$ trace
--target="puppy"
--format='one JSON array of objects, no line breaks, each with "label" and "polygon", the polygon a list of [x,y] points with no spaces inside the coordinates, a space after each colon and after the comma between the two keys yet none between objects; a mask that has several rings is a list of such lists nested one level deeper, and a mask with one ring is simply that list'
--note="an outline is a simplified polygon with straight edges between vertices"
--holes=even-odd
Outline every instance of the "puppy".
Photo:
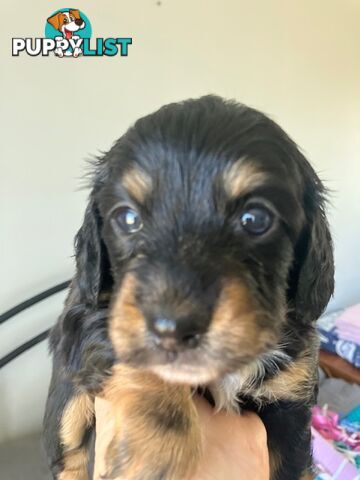
[{"label": "puppy", "polygon": [[136,122],[97,163],[84,222],[76,238],[76,271],[63,313],[51,334],[53,372],[45,416],[45,442],[54,479],[88,479],[89,444],[95,421],[93,403],[95,394],[110,400],[117,430],[108,450],[104,477],[137,480],[182,480],[195,469],[202,450],[198,419],[192,400],[192,390],[203,388],[217,408],[238,411],[242,408],[257,411],[267,428],[272,480],[301,480],[312,478],[310,409],[316,399],[318,343],[314,323],[325,307],[334,289],[332,243],[324,210],[325,190],[316,173],[291,139],[273,121],[254,109],[210,95],[198,99],[168,105]]},{"label": "puppy", "polygon": [[[74,33],[81,29],[85,28],[85,23],[80,14],[79,10],[73,9],[68,10],[70,11],[60,12],[52,16],[47,19],[48,23],[52,25],[55,29],[62,33],[63,37],[67,40],[69,40],[73,38]],[[78,57],[83,51],[78,47],[74,48],[73,57]],[[62,48],[57,48],[55,52],[57,56],[63,57],[64,54]]]}]

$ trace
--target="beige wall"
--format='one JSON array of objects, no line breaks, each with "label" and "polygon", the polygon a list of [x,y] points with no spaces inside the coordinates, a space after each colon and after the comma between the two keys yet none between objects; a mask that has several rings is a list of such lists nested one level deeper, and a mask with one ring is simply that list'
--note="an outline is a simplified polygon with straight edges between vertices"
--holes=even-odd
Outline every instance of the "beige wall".
[{"label": "beige wall", "polygon": [[[2,4],[1,50],[1,167],[0,190],[1,271],[0,310],[4,310],[20,300],[70,276],[73,268],[72,239],[80,223],[86,194],[78,191],[85,158],[109,147],[135,119],[170,101],[197,96],[211,92],[235,98],[265,111],[281,124],[303,149],[333,192],[330,216],[336,246],[337,280],[336,296],[330,308],[340,307],[360,300],[360,256],[357,250],[360,237],[360,136],[360,55],[360,3],[354,0],[163,0],[160,7],[155,0],[136,0],[78,1],[75,6],[84,10],[91,20],[95,37],[134,36],[129,57],[65,59],[20,56],[12,59],[10,49],[12,36],[42,36],[45,20],[59,4],[51,6],[47,0],[1,2]],[[10,436],[23,427],[5,418],[0,424]],[[46,363],[40,362],[45,375],[36,378],[41,399],[46,381]],[[38,408],[32,422],[27,420],[26,429],[32,429],[40,417]],[[20,338],[23,326],[31,321],[25,316],[17,329]],[[46,321],[52,322],[59,308],[54,306]]]}]

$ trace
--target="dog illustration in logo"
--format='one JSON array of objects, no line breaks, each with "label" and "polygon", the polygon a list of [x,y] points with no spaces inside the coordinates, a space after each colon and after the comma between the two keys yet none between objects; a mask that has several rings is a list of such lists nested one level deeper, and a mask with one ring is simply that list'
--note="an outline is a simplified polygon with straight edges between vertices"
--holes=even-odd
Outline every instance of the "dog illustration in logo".
[{"label": "dog illustration in logo", "polygon": [[[57,13],[47,19],[47,22],[51,24],[55,29],[62,33],[64,39],[69,40],[73,39],[78,39],[79,37],[74,35],[75,32],[84,28],[85,24],[84,20],[81,18],[80,11],[76,9],[70,9],[67,11]],[[71,56],[78,57],[82,52],[81,48],[75,47]],[[57,48],[54,53],[60,57],[64,57],[64,52],[62,48]]]}]

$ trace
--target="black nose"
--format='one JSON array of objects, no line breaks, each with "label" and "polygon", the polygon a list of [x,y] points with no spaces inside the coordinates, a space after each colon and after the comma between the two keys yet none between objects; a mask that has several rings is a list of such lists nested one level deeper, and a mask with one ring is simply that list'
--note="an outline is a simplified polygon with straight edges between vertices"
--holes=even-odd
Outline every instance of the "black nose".
[{"label": "black nose", "polygon": [[81,26],[83,24],[83,20],[81,19],[77,19],[76,18],[75,23],[77,26]]},{"label": "black nose", "polygon": [[177,320],[169,318],[157,317],[150,322],[149,327],[155,335],[158,343],[160,345],[165,349],[172,350],[179,348],[179,347],[194,348],[199,344],[203,330],[194,324],[195,322],[190,319],[181,319]]}]

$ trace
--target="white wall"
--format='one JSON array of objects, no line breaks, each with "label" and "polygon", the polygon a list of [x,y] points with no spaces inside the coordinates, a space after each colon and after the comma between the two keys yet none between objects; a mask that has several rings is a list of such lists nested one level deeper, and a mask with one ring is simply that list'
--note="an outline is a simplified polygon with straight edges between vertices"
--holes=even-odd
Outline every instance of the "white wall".
[{"label": "white wall", "polygon": [[[159,7],[156,0],[109,0],[105,2],[79,0],[74,6],[83,10],[90,19],[95,37],[132,36],[134,40],[129,50],[129,57],[64,59],[21,56],[17,59],[11,56],[11,37],[42,36],[46,18],[60,5],[44,0],[25,2],[15,1],[2,3],[1,47],[2,75],[0,81],[1,102],[0,255],[1,272],[0,311],[35,293],[72,275],[72,238],[81,221],[86,193],[78,190],[86,158],[108,148],[135,119],[169,102],[212,92],[250,104],[267,112],[298,142],[333,192],[330,216],[336,246],[337,280],[336,294],[331,309],[348,305],[360,299],[360,256],[357,251],[360,235],[360,161],[360,93],[360,3],[355,0],[252,0],[163,0]],[[39,395],[43,395],[47,378],[44,370],[43,378],[39,377]],[[39,418],[37,414],[25,428],[34,428]],[[53,309],[51,319],[58,311]]]}]

